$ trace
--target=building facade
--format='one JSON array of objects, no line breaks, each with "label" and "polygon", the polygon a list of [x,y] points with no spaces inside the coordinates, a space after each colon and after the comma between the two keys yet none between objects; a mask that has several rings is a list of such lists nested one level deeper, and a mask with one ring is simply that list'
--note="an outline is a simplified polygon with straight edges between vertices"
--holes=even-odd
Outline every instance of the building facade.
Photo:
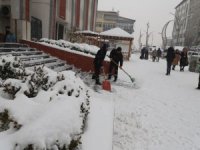
[{"label": "building facade", "polygon": [[6,14],[2,16],[0,12],[0,27],[0,35],[3,35],[5,32],[5,26],[11,26],[11,31],[17,35],[17,39],[28,39],[26,40],[35,39],[45,38],[56,39],[67,39],[69,34],[68,33],[79,30],[88,30],[95,31],[96,15],[98,0],[0,0],[0,9],[5,11],[2,7],[8,6],[10,12],[10,16]]},{"label": "building facade", "polygon": [[97,11],[96,27],[96,32],[102,32],[108,30],[109,30],[116,27],[117,26],[117,22],[118,14],[117,12],[107,11]]},{"label": "building facade", "polygon": [[185,43],[185,35],[188,21],[190,10],[189,12],[190,6],[190,0],[183,0],[182,2],[177,5],[175,9],[176,9],[174,20],[174,24],[172,36],[173,37],[173,41],[174,45],[179,46],[183,46]]},{"label": "building facade", "polygon": [[123,17],[119,16],[119,12],[111,11],[97,11],[96,29],[96,32],[101,32],[112,29],[112,28],[119,27],[124,30],[131,34],[133,33],[134,29],[133,30],[134,26],[135,20],[130,19]]},{"label": "building facade", "polygon": [[200,1],[198,0],[184,0],[179,4],[177,5],[176,10],[174,21],[173,36],[173,41],[174,45],[179,46],[186,46],[188,47],[200,45]]},{"label": "building facade", "polygon": [[117,27],[119,27],[124,30],[131,34],[134,32],[134,26],[135,20],[133,20],[128,18],[122,17],[119,16],[117,22]]},{"label": "building facade", "polygon": [[190,0],[190,18],[189,16],[188,21],[185,37],[185,45],[189,47],[193,46],[197,46],[200,45],[200,1],[198,0]]}]

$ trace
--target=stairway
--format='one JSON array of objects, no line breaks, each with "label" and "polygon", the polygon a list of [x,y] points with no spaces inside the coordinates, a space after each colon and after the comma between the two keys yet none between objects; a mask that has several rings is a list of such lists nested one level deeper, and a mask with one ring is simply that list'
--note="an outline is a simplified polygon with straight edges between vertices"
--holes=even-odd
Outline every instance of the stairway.
[{"label": "stairway", "polygon": [[73,68],[73,66],[68,64],[64,61],[45,53],[34,48],[31,48],[24,44],[14,43],[0,43],[0,56],[5,55],[10,55],[18,57],[21,61],[25,68],[27,68],[31,70],[33,70],[35,66],[43,66],[43,65],[57,72],[60,72],[66,70],[72,70]]}]

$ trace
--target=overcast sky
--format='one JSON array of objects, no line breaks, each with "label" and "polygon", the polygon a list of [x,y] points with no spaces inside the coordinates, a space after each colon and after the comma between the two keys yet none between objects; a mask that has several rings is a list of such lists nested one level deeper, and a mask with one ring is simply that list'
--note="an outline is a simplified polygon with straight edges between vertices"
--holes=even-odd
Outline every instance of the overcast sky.
[{"label": "overcast sky", "polygon": [[[138,38],[140,30],[142,31],[142,34],[145,34],[146,29],[146,25],[148,21],[150,25],[150,27],[149,31],[153,33],[149,40],[149,44],[152,44],[160,46],[162,42],[160,32],[161,32],[163,27],[168,20],[174,19],[173,15],[170,14],[170,12],[174,13],[175,11],[175,7],[183,0],[99,0],[98,3],[98,10],[102,10],[111,11],[113,8],[115,11],[119,11],[120,16],[125,17],[136,20],[135,27],[134,26],[135,31],[134,35],[135,39],[134,43],[136,44],[134,45],[138,45]],[[167,33],[168,31],[168,36],[171,36],[171,34],[173,23],[171,23],[168,28]],[[145,44],[145,35],[142,37],[142,43]]]}]

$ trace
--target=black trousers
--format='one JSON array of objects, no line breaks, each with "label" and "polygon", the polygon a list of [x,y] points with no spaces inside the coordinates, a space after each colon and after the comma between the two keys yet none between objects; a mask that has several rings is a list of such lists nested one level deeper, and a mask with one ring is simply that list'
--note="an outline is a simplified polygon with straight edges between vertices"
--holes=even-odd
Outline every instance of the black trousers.
[{"label": "black trousers", "polygon": [[199,77],[198,88],[200,88],[200,74],[199,72]]},{"label": "black trousers", "polygon": [[101,66],[97,65],[94,65],[94,73],[92,78],[97,80],[95,81],[98,82],[99,82],[99,77],[101,69]]},{"label": "black trousers", "polygon": [[165,74],[170,75],[172,62],[167,61],[167,73]]},{"label": "black trousers", "polygon": [[[113,74],[116,80],[117,79],[118,73],[118,66],[115,64],[111,62],[109,68],[109,77],[110,79]],[[114,72],[114,74],[111,73]]]}]

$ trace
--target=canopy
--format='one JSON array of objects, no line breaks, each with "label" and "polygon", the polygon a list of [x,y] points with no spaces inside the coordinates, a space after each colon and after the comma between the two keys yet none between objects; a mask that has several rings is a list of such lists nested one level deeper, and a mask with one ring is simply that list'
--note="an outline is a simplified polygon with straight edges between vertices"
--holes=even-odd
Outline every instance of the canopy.
[{"label": "canopy", "polygon": [[123,40],[127,40],[125,39],[129,40],[133,39],[133,35],[132,35],[118,27],[111,29],[100,33],[99,35],[102,37],[108,37],[106,38],[110,37],[119,39]]}]

